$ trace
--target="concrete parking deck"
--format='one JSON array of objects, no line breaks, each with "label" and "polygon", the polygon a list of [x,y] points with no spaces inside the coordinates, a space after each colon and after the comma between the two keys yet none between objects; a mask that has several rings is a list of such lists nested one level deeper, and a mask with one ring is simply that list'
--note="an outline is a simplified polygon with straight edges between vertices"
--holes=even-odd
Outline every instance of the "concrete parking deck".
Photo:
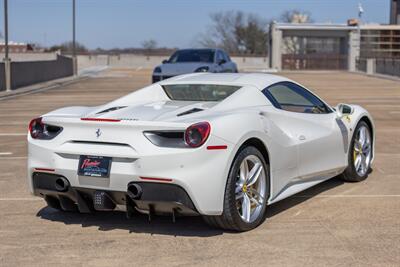
[{"label": "concrete parking deck", "polygon": [[210,229],[198,217],[180,218],[174,224],[169,217],[158,217],[150,224],[145,215],[127,221],[123,212],[98,213],[89,215],[59,212],[45,206],[44,201],[29,195],[26,180],[26,133],[29,120],[34,117],[60,107],[72,105],[97,105],[126,94],[150,82],[150,73],[142,70],[107,70],[98,78],[91,78],[51,90],[0,101],[0,266],[34,265],[97,266],[219,265],[276,266],[320,266],[324,265],[357,266],[400,266],[400,82],[341,72],[287,73],[282,74],[311,88],[331,104],[343,102],[360,104],[369,110],[375,119],[377,132],[376,157],[372,172],[366,181],[359,183],[344,183],[337,179],[333,179],[271,206],[268,210],[268,220],[258,228],[246,233],[233,233]]}]

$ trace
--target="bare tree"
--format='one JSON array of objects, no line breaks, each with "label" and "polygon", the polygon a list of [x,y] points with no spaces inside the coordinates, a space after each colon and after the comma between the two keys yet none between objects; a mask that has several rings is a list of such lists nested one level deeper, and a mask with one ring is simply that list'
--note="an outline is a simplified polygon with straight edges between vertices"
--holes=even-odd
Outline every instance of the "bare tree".
[{"label": "bare tree", "polygon": [[265,55],[267,50],[268,30],[268,22],[264,21],[258,17],[252,14],[249,14],[246,19],[246,23],[241,25],[237,25],[235,30],[235,34],[239,47],[238,47],[240,51],[246,54],[257,55]]},{"label": "bare tree", "polygon": [[265,54],[266,52],[268,23],[255,15],[251,14],[245,14],[240,11],[231,11],[227,12],[220,12],[211,14],[210,17],[212,22],[207,31],[199,36],[199,43],[204,47],[218,47],[223,49],[230,53],[237,54]]},{"label": "bare tree", "polygon": [[[71,41],[67,41],[69,42],[65,42],[59,45],[55,45],[50,47],[48,50],[49,51],[59,51],[68,53],[72,53],[73,47],[73,42]],[[82,44],[78,42],[76,42],[75,47],[77,53],[84,53],[88,52],[88,49]]]},{"label": "bare tree", "polygon": [[230,11],[228,12],[220,12],[211,14],[210,16],[212,24],[208,29],[206,33],[201,36],[200,42],[202,46],[207,47],[216,47],[223,48],[227,51],[233,53],[238,53],[238,43],[236,39],[235,32],[237,25],[243,24],[243,12],[236,12]]},{"label": "bare tree", "polygon": [[141,43],[142,47],[147,50],[150,51],[157,48],[157,42],[153,39],[148,39],[150,40],[146,40]]}]

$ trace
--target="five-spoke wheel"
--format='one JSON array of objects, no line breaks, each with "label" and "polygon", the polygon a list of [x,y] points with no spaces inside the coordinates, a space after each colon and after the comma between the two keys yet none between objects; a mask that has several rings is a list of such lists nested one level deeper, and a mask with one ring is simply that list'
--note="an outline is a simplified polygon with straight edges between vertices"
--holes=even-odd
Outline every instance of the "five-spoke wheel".
[{"label": "five-spoke wheel", "polygon": [[370,169],[372,157],[372,136],[370,128],[365,121],[360,121],[357,126],[354,132],[350,146],[349,155],[348,160],[349,162],[348,166],[341,176],[343,180],[352,182],[356,182],[364,180],[368,176]]},{"label": "five-spoke wheel", "polygon": [[354,167],[356,171],[359,176],[364,176],[368,171],[370,166],[371,156],[371,138],[369,130],[365,125],[361,125],[358,129],[354,140],[353,151],[353,157]]},{"label": "five-spoke wheel", "polygon": [[258,218],[262,209],[263,205],[265,201],[266,179],[266,174],[261,159],[254,155],[249,155],[241,162],[238,174],[237,175],[236,189],[235,189],[237,209],[241,217],[244,221],[248,223],[252,222]]},{"label": "five-spoke wheel", "polygon": [[266,219],[266,209],[269,192],[269,172],[268,165],[262,153],[256,147],[248,146],[241,149],[236,156],[231,167],[226,186],[223,211],[222,215],[218,216],[204,216],[205,221],[212,226],[231,230],[242,231],[250,230],[261,224]]}]

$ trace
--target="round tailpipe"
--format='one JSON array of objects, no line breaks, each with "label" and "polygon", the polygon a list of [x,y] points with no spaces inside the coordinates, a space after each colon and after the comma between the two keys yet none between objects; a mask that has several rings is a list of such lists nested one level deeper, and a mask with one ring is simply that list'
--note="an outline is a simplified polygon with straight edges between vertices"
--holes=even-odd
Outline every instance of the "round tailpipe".
[{"label": "round tailpipe", "polygon": [[69,182],[66,178],[62,177],[59,177],[55,182],[55,186],[56,190],[60,192],[64,192],[68,190],[69,186]]},{"label": "round tailpipe", "polygon": [[128,183],[127,193],[130,198],[136,200],[140,198],[143,192],[142,189],[143,188],[139,185],[134,183],[130,183],[129,185]]}]

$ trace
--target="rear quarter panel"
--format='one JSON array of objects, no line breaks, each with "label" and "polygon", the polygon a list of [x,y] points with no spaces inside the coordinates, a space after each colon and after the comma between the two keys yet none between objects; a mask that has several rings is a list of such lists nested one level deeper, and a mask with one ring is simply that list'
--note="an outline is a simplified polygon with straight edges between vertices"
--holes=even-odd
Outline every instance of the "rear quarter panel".
[{"label": "rear quarter panel", "polygon": [[264,116],[260,116],[260,107],[253,107],[245,110],[229,113],[215,118],[210,121],[212,126],[212,134],[234,145],[229,156],[230,165],[224,166],[224,176],[219,186],[223,189],[220,194],[224,194],[226,182],[230,169],[235,157],[245,142],[252,138],[256,138],[263,142],[268,152],[270,183],[270,199],[272,199],[286,184],[297,176],[297,147],[292,138],[287,135],[283,132],[275,125],[265,120]]}]

